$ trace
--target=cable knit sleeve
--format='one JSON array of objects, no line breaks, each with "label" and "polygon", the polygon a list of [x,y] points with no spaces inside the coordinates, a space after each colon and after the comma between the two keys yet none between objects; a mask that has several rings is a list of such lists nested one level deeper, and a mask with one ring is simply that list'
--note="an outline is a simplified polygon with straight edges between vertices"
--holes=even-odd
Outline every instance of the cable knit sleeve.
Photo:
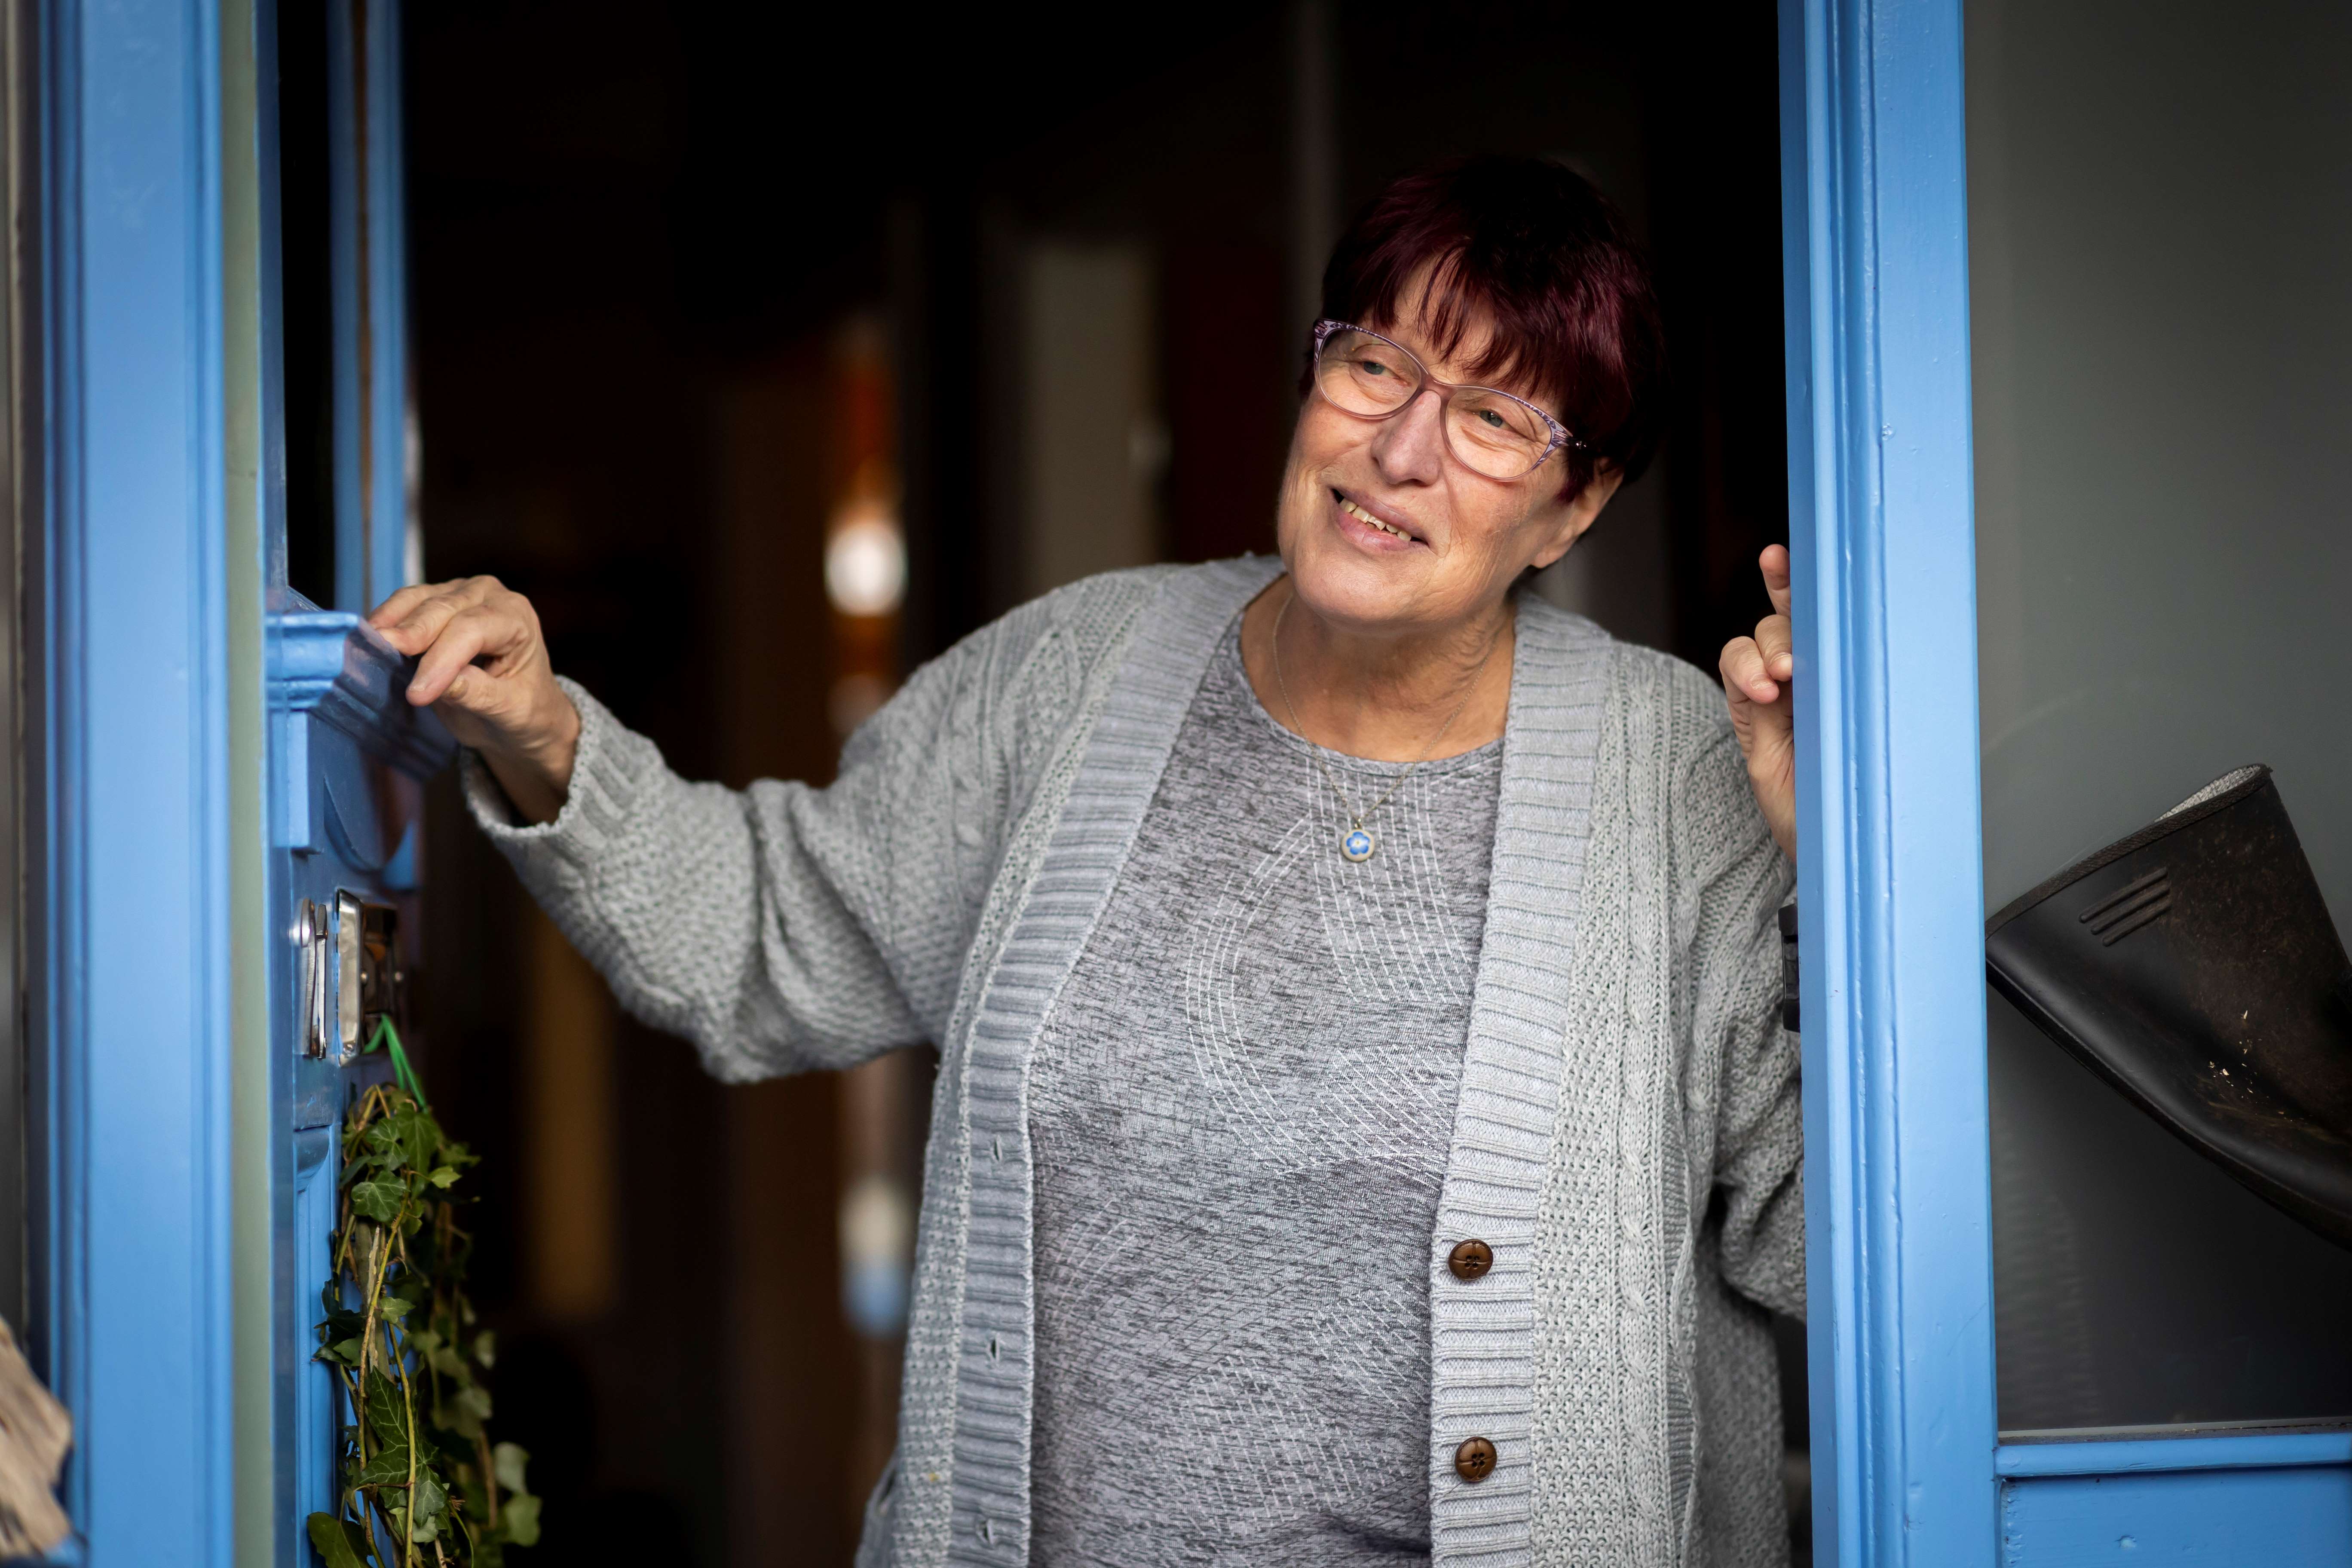
[{"label": "cable knit sleeve", "polygon": [[685,781],[668,769],[653,742],[629,730],[577,684],[564,682],[583,720],[572,781],[562,814],[550,824],[520,826],[487,766],[470,752],[460,759],[467,805],[530,891],[636,1018],[694,1041],[712,1074],[731,1082],[855,1063],[894,1047],[941,1037],[985,891],[1023,799],[1023,778],[1066,712],[1076,675],[1050,600],[1013,613],[927,666],[851,739],[831,787],[763,780],[742,791]]},{"label": "cable knit sleeve", "polygon": [[[1781,960],[1776,912],[1792,887],[1793,870],[1774,842],[1750,792],[1741,754],[1727,722],[1714,722],[1707,739],[1683,768],[1674,813],[1678,862],[1689,870],[1685,886],[1688,1008],[1694,1061],[1715,1060],[1713,1188],[1720,1218],[1719,1252],[1723,1279],[1742,1295],[1771,1310],[1799,1317],[1804,1313],[1803,1154],[1798,1040],[1780,1024]],[[1706,700],[1719,720],[1723,698],[1709,683]]]}]

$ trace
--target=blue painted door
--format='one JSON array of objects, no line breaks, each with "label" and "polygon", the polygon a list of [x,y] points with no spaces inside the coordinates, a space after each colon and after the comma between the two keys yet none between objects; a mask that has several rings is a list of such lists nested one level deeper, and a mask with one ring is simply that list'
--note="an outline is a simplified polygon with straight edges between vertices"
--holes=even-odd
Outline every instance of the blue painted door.
[{"label": "blue painted door", "polygon": [[406,665],[363,621],[364,611],[408,579],[415,559],[411,415],[407,374],[397,5],[392,0],[263,9],[261,44],[277,54],[279,247],[275,325],[275,429],[264,429],[289,479],[263,541],[271,569],[267,647],[271,963],[271,1110],[277,1151],[270,1174],[272,1500],[277,1560],[300,1565],[313,1561],[302,1525],[310,1512],[334,1510],[339,1424],[349,1414],[328,1368],[311,1359],[339,1196],[341,1118],[356,1087],[390,1076],[385,1056],[370,1050],[383,1021],[407,1033],[406,998],[416,953],[423,781],[447,763],[452,746],[436,721],[405,702]]},{"label": "blue painted door", "polygon": [[272,930],[280,934],[272,968],[272,1113],[282,1146],[271,1170],[273,1401],[274,1488],[286,1562],[310,1561],[300,1523],[310,1512],[334,1510],[336,1426],[347,1411],[326,1366],[311,1359],[338,1198],[340,1120],[355,1087],[390,1076],[384,1058],[368,1051],[382,1020],[402,1026],[415,938],[415,871],[421,824],[421,781],[446,762],[451,745],[436,721],[409,708],[403,696],[408,667],[353,613],[287,608],[268,616]]}]

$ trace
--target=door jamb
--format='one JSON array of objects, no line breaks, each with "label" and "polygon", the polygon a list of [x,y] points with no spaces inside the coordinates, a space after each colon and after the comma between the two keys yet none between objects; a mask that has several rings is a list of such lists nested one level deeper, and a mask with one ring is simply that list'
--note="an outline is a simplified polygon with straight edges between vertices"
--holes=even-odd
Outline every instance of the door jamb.
[{"label": "door jamb", "polygon": [[233,642],[249,632],[257,673],[259,627],[235,624],[228,578],[256,567],[231,553],[225,396],[221,27],[215,0],[60,0],[39,7],[40,518],[27,521],[27,650],[38,680],[26,689],[27,829],[34,941],[26,961],[35,1184],[36,1365],[76,1422],[62,1491],[77,1533],[55,1561],[226,1567],[233,1557],[235,1450],[230,1064],[236,1028],[234,818],[243,807],[232,771]]},{"label": "door jamb", "polygon": [[1815,1561],[1845,1568],[1990,1568],[1998,1548],[1970,417],[1960,0],[1780,0],[1784,267],[1798,700],[1798,776]]}]

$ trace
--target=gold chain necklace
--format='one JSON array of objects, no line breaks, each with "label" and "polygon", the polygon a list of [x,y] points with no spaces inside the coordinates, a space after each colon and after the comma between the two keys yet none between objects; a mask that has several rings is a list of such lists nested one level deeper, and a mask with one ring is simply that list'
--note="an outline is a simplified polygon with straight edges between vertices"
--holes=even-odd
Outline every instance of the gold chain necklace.
[{"label": "gold chain necklace", "polygon": [[1350,820],[1350,829],[1340,837],[1340,853],[1348,861],[1360,863],[1370,859],[1378,847],[1376,837],[1363,823],[1386,804],[1429,757],[1475,693],[1477,682],[1501,639],[1497,634],[1465,684],[1465,693],[1416,759],[1372,803],[1359,813],[1323,757],[1325,749],[1307,735],[1286,688],[1280,659],[1280,634],[1287,610],[1297,595],[1295,585],[1278,610],[1273,631],[1273,663],[1277,687],[1293,730],[1309,745],[1311,756]]}]

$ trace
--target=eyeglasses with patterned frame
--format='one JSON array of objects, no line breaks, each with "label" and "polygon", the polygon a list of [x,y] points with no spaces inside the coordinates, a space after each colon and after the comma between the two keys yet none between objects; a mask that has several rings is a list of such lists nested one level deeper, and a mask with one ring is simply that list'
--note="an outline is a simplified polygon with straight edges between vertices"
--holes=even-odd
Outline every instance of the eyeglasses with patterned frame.
[{"label": "eyeglasses with patterned frame", "polygon": [[1496,480],[1517,480],[1535,472],[1560,447],[1587,449],[1559,421],[1530,402],[1498,389],[1449,383],[1432,376],[1414,354],[1381,334],[1350,323],[1327,319],[1317,322],[1314,331],[1315,384],[1325,400],[1344,414],[1370,420],[1386,420],[1413,405],[1423,391],[1435,391],[1440,397],[1441,426],[1448,450],[1470,471]]}]

